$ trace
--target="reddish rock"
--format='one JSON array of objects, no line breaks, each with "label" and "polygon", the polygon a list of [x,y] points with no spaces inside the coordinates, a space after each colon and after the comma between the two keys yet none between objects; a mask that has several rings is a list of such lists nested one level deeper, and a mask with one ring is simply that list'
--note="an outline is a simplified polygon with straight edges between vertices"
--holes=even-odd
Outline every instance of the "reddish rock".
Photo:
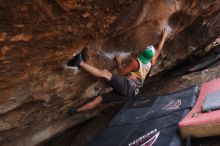
[{"label": "reddish rock", "polygon": [[[81,95],[89,96],[83,92],[96,82],[96,79],[83,72],[74,76],[72,71],[64,68],[63,67],[67,60],[72,58],[72,54],[80,51],[84,46],[88,46],[89,50],[89,63],[101,68],[107,68],[111,71],[114,66],[113,62],[100,53],[101,49],[109,51],[121,50],[130,51],[134,53],[143,49],[146,45],[155,44],[159,41],[162,28],[168,25],[172,27],[173,32],[166,44],[162,55],[154,69],[153,74],[172,67],[193,53],[201,51],[219,37],[220,13],[218,0],[211,1],[165,0],[149,0],[129,1],[125,0],[99,1],[81,1],[77,2],[70,0],[57,0],[53,1],[33,0],[14,1],[6,0],[0,2],[0,46],[1,50],[0,63],[0,145],[17,146],[15,145],[29,146],[36,145],[66,129],[83,122],[88,119],[98,114],[109,106],[101,106],[93,111],[72,117],[66,116],[67,107],[79,105],[87,101]],[[82,17],[85,11],[90,14],[86,18]]]}]

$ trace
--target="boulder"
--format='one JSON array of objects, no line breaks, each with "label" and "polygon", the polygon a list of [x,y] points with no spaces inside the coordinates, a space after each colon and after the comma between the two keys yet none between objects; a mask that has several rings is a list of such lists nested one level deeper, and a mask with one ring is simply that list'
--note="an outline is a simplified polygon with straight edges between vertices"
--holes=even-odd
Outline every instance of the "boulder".
[{"label": "boulder", "polygon": [[[100,68],[106,68],[112,71],[115,66],[112,60],[105,56],[102,51],[113,53],[116,51],[122,51],[136,53],[142,50],[146,45],[158,43],[162,29],[166,26],[170,26],[173,30],[165,45],[164,50],[157,64],[152,71],[152,76],[163,70],[171,68],[186,59],[195,57],[194,55],[205,51],[204,48],[215,41],[219,37],[220,13],[219,7],[220,3],[218,0],[211,1],[165,0],[142,0],[136,1],[132,0],[92,1],[83,1],[73,2],[69,0],[41,1],[43,0],[23,0],[22,2],[6,0],[0,2],[0,16],[1,20],[0,29],[0,112],[0,144],[6,146],[34,146],[58,134],[63,131],[87,120],[101,113],[104,109],[108,109],[109,105],[103,105],[92,111],[70,117],[66,115],[67,109],[71,106],[77,106],[87,101],[88,93],[92,87],[97,88],[94,84],[98,81],[83,71],[76,75],[70,70],[68,70],[63,67],[67,60],[71,58],[73,53],[77,53],[85,46],[89,47],[88,57],[89,63]],[[164,89],[164,93],[169,91],[169,86]],[[81,99],[81,95],[86,96]],[[99,87],[104,87],[99,84]]]}]

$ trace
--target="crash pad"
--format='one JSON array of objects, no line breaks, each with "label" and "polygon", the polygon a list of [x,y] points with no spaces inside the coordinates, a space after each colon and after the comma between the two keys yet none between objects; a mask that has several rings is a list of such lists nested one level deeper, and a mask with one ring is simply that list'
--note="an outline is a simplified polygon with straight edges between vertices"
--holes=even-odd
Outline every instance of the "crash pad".
[{"label": "crash pad", "polygon": [[197,95],[199,91],[199,87],[197,86],[193,86],[184,90],[169,94],[165,95],[158,96],[152,97],[137,97],[127,102],[125,105],[113,119],[109,124],[110,125],[118,125],[125,124],[138,123],[142,121],[150,119],[168,114],[174,111],[180,110],[183,109],[190,109],[195,105],[197,97]]},{"label": "crash pad", "polygon": [[207,112],[215,110],[220,109],[220,90],[218,90],[218,91],[208,94],[205,99],[202,105],[202,110],[203,112]]},{"label": "crash pad", "polygon": [[181,140],[178,131],[177,123],[186,115],[196,102],[197,95],[199,90],[198,86],[194,86],[184,90],[166,95],[151,97],[145,97],[141,96],[130,99],[122,108],[118,113],[110,122],[107,127],[103,129],[97,134],[93,140],[89,142],[88,146],[95,146],[99,145],[108,146],[140,146],[144,145],[151,146],[151,145],[156,146],[181,146]]},{"label": "crash pad", "polygon": [[208,112],[202,112],[202,105],[206,97],[209,96],[214,93],[218,93],[220,90],[220,78],[203,84],[201,86],[201,90],[197,101],[195,106],[194,107],[181,122],[178,123],[179,127],[182,137],[187,137],[185,136],[190,135],[193,137],[204,137],[220,135],[220,110],[215,110]]}]

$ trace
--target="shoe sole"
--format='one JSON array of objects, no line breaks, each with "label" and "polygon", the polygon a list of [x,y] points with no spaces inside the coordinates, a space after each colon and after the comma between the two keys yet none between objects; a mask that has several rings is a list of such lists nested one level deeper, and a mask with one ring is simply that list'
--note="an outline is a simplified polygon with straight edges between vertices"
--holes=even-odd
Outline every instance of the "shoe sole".
[{"label": "shoe sole", "polygon": [[78,67],[74,67],[65,65],[64,68],[75,70],[78,70],[80,68]]}]

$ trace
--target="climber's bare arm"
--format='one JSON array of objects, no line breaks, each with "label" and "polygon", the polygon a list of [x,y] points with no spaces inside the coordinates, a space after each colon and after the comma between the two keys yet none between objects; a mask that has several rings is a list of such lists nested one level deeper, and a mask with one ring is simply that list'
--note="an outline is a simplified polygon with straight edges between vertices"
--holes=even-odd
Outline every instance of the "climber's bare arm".
[{"label": "climber's bare arm", "polygon": [[133,58],[132,59],[130,63],[125,67],[122,66],[122,57],[120,55],[116,55],[115,58],[115,60],[117,64],[117,70],[118,74],[124,76],[131,72],[132,71],[136,71],[138,68],[139,64],[137,60]]},{"label": "climber's bare arm", "polygon": [[170,31],[171,30],[165,29],[163,29],[162,33],[162,37],[159,44],[158,48],[157,48],[154,56],[151,61],[152,65],[154,65],[156,61],[159,56],[164,45],[166,39]]}]

